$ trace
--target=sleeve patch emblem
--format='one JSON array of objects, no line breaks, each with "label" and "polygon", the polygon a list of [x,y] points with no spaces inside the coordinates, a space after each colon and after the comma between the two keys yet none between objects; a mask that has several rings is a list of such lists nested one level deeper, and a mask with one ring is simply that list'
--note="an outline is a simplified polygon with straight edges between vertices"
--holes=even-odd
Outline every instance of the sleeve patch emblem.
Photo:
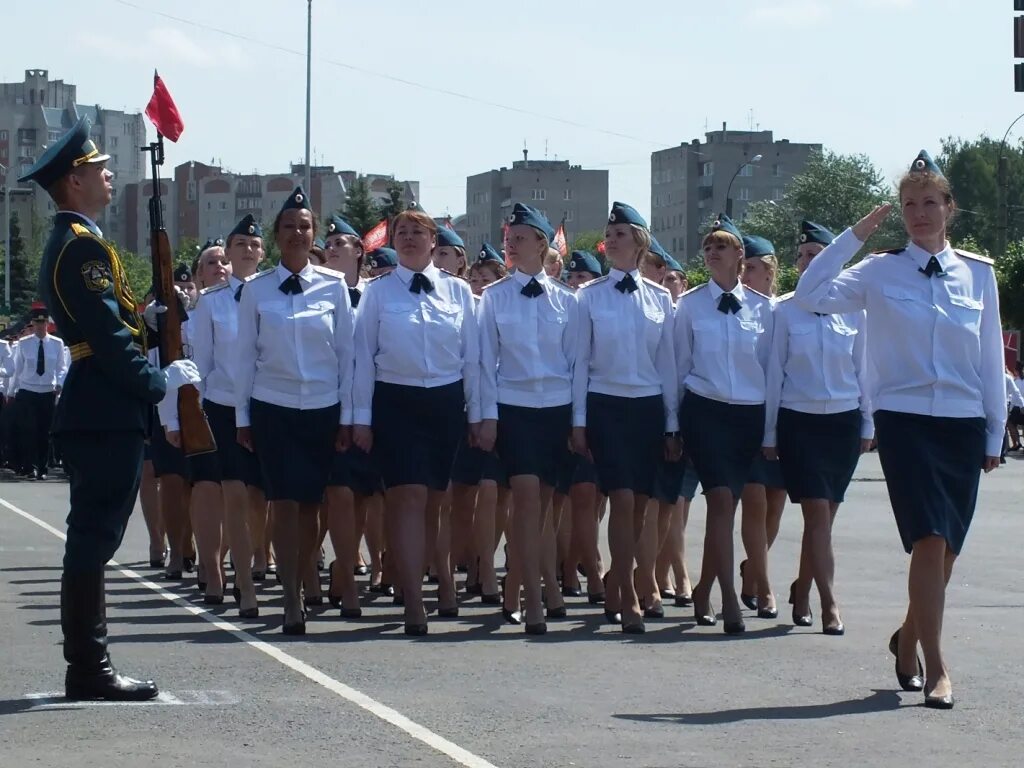
[{"label": "sleeve patch emblem", "polygon": [[112,280],[112,274],[110,265],[101,261],[91,261],[86,263],[82,266],[81,271],[86,288],[91,291],[96,292],[102,292],[106,290],[110,287]]}]

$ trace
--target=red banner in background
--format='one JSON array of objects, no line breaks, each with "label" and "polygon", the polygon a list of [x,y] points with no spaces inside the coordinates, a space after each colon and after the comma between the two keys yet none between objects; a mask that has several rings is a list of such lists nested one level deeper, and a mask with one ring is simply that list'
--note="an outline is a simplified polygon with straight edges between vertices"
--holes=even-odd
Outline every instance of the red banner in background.
[{"label": "red banner in background", "polygon": [[380,222],[364,235],[363,240],[364,251],[368,253],[378,248],[387,246],[388,238],[388,224],[386,219]]},{"label": "red banner in background", "polygon": [[551,245],[559,252],[562,257],[566,257],[568,254],[564,224],[560,223],[554,237],[554,240]]}]

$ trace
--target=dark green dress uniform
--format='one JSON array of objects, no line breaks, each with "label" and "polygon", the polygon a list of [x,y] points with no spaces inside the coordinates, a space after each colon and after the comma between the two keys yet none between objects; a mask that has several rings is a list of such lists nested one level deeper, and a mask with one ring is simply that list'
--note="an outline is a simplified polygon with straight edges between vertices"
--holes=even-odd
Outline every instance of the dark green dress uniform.
[{"label": "dark green dress uniform", "polygon": [[[90,219],[79,213],[59,211],[43,253],[39,288],[60,334],[70,349],[72,361],[55,414],[54,428],[70,483],[70,508],[61,592],[61,620],[68,668],[65,683],[68,698],[147,699],[158,694],[153,682],[142,683],[118,675],[108,659],[103,569],[121,543],[139,489],[144,442],[151,406],[162,399],[166,390],[165,376],[145,358],[146,330],[116,251]],[[48,190],[65,175],[82,164],[106,161],[89,138],[89,121],[83,117],[71,131],[50,147],[21,181],[32,179]]]}]

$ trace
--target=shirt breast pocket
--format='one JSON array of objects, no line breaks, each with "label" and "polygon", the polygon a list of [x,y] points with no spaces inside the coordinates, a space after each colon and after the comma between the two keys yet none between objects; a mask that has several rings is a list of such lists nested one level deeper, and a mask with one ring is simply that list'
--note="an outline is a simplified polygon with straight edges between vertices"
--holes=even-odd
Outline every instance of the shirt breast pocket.
[{"label": "shirt breast pocket", "polygon": [[893,311],[899,314],[919,314],[931,307],[931,300],[922,293],[897,286],[885,285],[882,288],[882,293],[886,300],[887,306]]},{"label": "shirt breast pocket", "polygon": [[760,322],[753,320],[740,320],[738,324],[741,346],[741,350],[752,355],[756,353],[756,347],[761,335],[764,331],[764,327]]},{"label": "shirt breast pocket", "polygon": [[627,335],[628,331],[621,317],[614,310],[594,308],[591,311],[593,345],[598,346],[605,344],[616,344]]},{"label": "shirt breast pocket", "polygon": [[694,352],[698,354],[715,354],[723,352],[725,338],[721,324],[714,320],[696,320],[692,322],[693,336],[693,344]]},{"label": "shirt breast pocket", "polygon": [[949,313],[952,320],[959,325],[968,329],[976,334],[980,332],[980,326],[981,316],[984,305],[982,301],[966,296],[953,294],[949,296]]},{"label": "shirt breast pocket", "polygon": [[284,301],[274,301],[260,304],[258,308],[258,334],[263,337],[278,337],[287,332],[289,324],[292,319],[292,310]]},{"label": "shirt breast pocket", "polygon": [[503,343],[516,344],[530,342],[532,335],[532,323],[529,317],[513,312],[501,312],[495,314],[495,319],[498,329],[499,338]]},{"label": "shirt breast pocket", "polygon": [[835,347],[839,349],[843,354],[852,356],[858,329],[843,325],[838,325],[832,324],[829,329],[830,340]]},{"label": "shirt breast pocket", "polygon": [[321,301],[312,303],[298,312],[295,317],[298,329],[298,335],[308,358],[317,362],[322,361],[327,362],[335,360],[334,343],[334,338],[336,307],[334,303],[329,301]]},{"label": "shirt breast pocket", "polygon": [[789,326],[788,341],[789,346],[792,351],[805,354],[811,352],[816,346],[816,336],[814,332],[815,328],[813,324],[807,323],[795,324]]},{"label": "shirt breast pocket", "polygon": [[446,303],[441,304],[427,304],[423,306],[423,316],[428,326],[427,333],[435,337],[442,347],[452,355],[461,356],[461,329],[463,321],[463,311],[461,305]]},{"label": "shirt breast pocket", "polygon": [[412,305],[407,303],[391,303],[382,305],[379,316],[380,334],[380,339],[401,339],[415,329],[419,329],[423,324],[419,304]]}]

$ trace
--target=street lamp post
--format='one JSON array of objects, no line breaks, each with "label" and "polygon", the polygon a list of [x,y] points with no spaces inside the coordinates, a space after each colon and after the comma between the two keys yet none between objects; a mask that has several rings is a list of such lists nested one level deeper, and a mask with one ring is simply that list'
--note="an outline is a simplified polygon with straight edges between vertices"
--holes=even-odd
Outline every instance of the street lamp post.
[{"label": "street lamp post", "polygon": [[305,188],[307,196],[311,194],[311,159],[310,155],[311,133],[311,47],[312,25],[312,0],[307,0],[307,40],[306,85],[306,114],[305,137]]},{"label": "street lamp post", "polygon": [[1008,183],[1008,159],[1003,153],[1010,133],[1016,124],[1024,117],[1023,112],[1008,127],[999,146],[997,162],[997,211],[996,234],[996,257],[1002,256],[1006,249],[1008,224],[1007,187]]},{"label": "street lamp post", "polygon": [[763,154],[756,154],[749,160],[742,163],[733,175],[727,188],[726,197],[726,216],[732,217],[732,207],[731,189],[733,183],[743,169],[748,166],[759,163],[763,158]]}]

